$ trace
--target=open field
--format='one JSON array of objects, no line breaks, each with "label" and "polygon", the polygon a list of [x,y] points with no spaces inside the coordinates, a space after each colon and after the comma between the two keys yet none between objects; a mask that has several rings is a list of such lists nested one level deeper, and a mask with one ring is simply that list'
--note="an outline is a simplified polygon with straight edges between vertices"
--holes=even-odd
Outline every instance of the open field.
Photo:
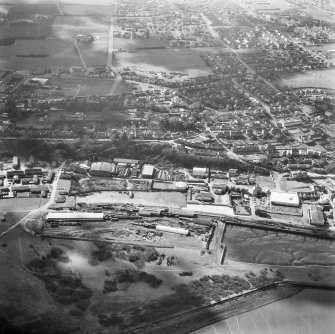
[{"label": "open field", "polygon": [[335,265],[335,242],[296,235],[275,232],[227,225],[227,227],[223,242],[227,247],[227,253],[226,260],[230,260],[234,261],[252,263],[301,266],[302,265],[316,264],[323,265]]},{"label": "open field", "polygon": [[166,47],[166,45],[160,40],[156,38],[150,38],[132,39],[116,38],[115,36],[113,47],[114,45],[114,49],[119,49],[119,48],[131,50],[136,49],[157,48],[162,47]]},{"label": "open field", "polygon": [[84,17],[70,16],[57,16],[54,21],[52,27],[51,36],[56,37],[60,39],[67,39],[73,41],[76,34],[89,33],[93,35],[98,34],[109,34],[109,19],[103,18],[94,17],[94,15],[89,15]]},{"label": "open field", "polygon": [[40,198],[11,198],[9,199],[1,199],[0,202],[0,212],[3,211],[8,212],[12,212],[29,211],[38,208],[44,205],[48,202],[48,199]]},{"label": "open field", "polygon": [[71,3],[61,3],[64,1],[60,1],[60,7],[64,15],[81,16],[88,16],[105,17],[109,16],[109,6],[108,6],[104,4],[89,5],[82,2],[81,4],[76,4],[75,1],[71,1]]},{"label": "open field", "polygon": [[284,87],[286,86],[291,88],[308,87],[315,87],[335,89],[335,69],[329,69],[321,71],[310,71],[302,73],[289,73],[277,74],[281,79],[276,81],[272,82],[279,87]]},{"label": "open field", "polygon": [[310,333],[327,334],[332,332],[335,325],[335,319],[333,315],[335,310],[335,292],[331,291],[314,289],[307,289],[288,299],[281,300],[252,311],[244,313],[239,315],[206,327],[192,333],[197,334],[213,334],[217,333],[224,334],[236,334],[240,333],[255,334],[265,333],[280,334],[292,333],[299,334]]},{"label": "open field", "polygon": [[[57,16],[54,21],[51,28],[45,34],[46,39],[36,40],[17,40],[15,44],[10,46],[0,46],[0,66],[11,70],[32,69],[50,67],[56,67],[87,66],[100,65],[105,66],[107,61],[108,38],[100,40],[99,35],[108,35],[109,29],[109,21],[100,18],[92,17]],[[81,56],[74,50],[75,42],[75,35],[82,33],[90,33],[95,36],[96,41],[92,43],[77,43]],[[15,57],[18,55],[28,55],[30,54],[47,54],[49,57]],[[31,37],[35,37],[36,34]]]},{"label": "open field", "polygon": [[115,57],[115,64],[119,70],[125,67],[129,67],[134,70],[148,72],[152,71],[159,72],[171,72],[175,71],[187,73],[192,77],[205,76],[213,73],[211,71],[195,51],[188,49],[155,49],[153,50],[143,50],[133,53],[118,53]]},{"label": "open field", "polygon": [[[13,46],[0,46],[0,66],[12,70],[35,69],[49,67],[61,67],[82,66],[82,62],[78,54],[75,53],[73,46],[73,41],[57,39],[48,39],[44,40],[18,40]],[[15,57],[19,54],[23,55],[34,54],[48,54],[48,57]]]},{"label": "open field", "polygon": [[109,192],[101,191],[103,192],[95,193],[90,195],[84,196],[80,196],[77,201],[79,202],[96,203],[126,203],[138,205],[141,204],[147,206],[151,206],[172,207],[177,208],[186,206],[186,198],[184,194],[177,192],[148,192],[134,191],[134,198],[130,198],[127,194],[116,192]]}]

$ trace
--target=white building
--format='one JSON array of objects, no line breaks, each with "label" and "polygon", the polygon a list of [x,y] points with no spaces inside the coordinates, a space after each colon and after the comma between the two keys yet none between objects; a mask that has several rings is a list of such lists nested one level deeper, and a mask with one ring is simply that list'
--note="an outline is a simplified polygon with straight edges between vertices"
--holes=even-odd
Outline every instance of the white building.
[{"label": "white building", "polygon": [[86,212],[49,212],[46,217],[46,221],[103,221],[104,219],[104,214],[102,213]]},{"label": "white building", "polygon": [[270,198],[271,204],[279,205],[288,206],[298,207],[300,205],[300,201],[299,197],[297,193],[296,193],[276,192],[271,192]]},{"label": "white building", "polygon": [[153,165],[151,165],[145,164],[143,167],[142,172],[142,176],[148,178],[152,178],[154,174],[155,169]]}]

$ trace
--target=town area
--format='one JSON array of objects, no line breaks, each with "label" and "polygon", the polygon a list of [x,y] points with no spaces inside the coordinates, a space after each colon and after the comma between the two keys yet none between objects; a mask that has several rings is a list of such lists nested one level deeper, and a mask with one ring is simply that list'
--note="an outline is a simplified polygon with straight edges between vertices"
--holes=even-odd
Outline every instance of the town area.
[{"label": "town area", "polygon": [[[0,265],[4,270],[0,277],[0,326],[7,333],[194,333],[198,334],[223,333],[297,332],[302,329],[329,334],[335,324],[332,316],[321,324],[319,311],[328,312],[335,304],[335,295],[326,311],[319,301],[304,295],[329,289],[328,298],[333,298],[335,254],[335,102],[335,7],[329,0],[203,1],[116,0],[76,1],[0,0]],[[301,307],[289,308],[295,320],[278,321],[271,316],[285,313],[285,305],[277,312],[265,311],[284,300],[290,305],[297,298],[315,306],[308,316],[300,315]]]}]

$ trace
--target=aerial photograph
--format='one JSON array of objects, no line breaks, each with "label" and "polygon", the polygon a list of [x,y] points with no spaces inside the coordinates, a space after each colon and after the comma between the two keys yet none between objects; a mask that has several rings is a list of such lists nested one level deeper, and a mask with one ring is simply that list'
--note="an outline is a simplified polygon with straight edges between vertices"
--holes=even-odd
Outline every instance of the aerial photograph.
[{"label": "aerial photograph", "polygon": [[0,334],[330,334],[335,332],[335,0],[0,0]]}]

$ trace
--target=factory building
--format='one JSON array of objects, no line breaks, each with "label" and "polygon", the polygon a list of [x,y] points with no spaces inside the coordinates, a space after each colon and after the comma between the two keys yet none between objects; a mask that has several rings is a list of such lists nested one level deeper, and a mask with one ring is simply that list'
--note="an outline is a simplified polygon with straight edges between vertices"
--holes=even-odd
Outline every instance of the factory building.
[{"label": "factory building", "polygon": [[15,156],[13,156],[13,160],[12,167],[14,169],[19,169],[20,167],[20,161],[19,157]]},{"label": "factory building", "polygon": [[311,225],[318,226],[323,226],[324,224],[324,216],[323,212],[322,207],[321,207],[317,205],[314,205],[310,207],[309,212],[309,222]]},{"label": "factory building", "polygon": [[271,204],[286,206],[290,206],[297,207],[300,205],[300,201],[299,197],[297,193],[296,193],[276,192],[271,192],[270,198]]},{"label": "factory building", "polygon": [[196,193],[195,200],[196,200],[204,202],[213,202],[214,198],[213,197],[210,193],[198,193],[197,195]]},{"label": "factory building", "polygon": [[132,159],[115,158],[114,159],[114,163],[118,164],[118,165],[122,164],[121,165],[125,164],[126,165],[133,165],[133,166],[138,164],[139,162],[138,160]]},{"label": "factory building", "polygon": [[186,210],[175,208],[169,208],[168,211],[169,214],[174,216],[183,217],[193,218],[197,216],[194,211]]},{"label": "factory building", "polygon": [[145,178],[153,178],[155,169],[153,165],[151,165],[145,164],[143,167],[142,172],[142,176]]},{"label": "factory building", "polygon": [[98,221],[103,221],[104,219],[104,214],[102,213],[86,212],[49,212],[46,217],[46,221]]},{"label": "factory building", "polygon": [[91,176],[108,177],[110,177],[117,174],[116,164],[105,162],[95,162],[97,163],[92,163],[90,173]]},{"label": "factory building", "polygon": [[207,178],[209,175],[209,170],[208,168],[194,167],[193,168],[192,173],[193,177],[200,178]]},{"label": "factory building", "polygon": [[185,236],[189,235],[189,230],[188,230],[181,228],[177,228],[168,226],[160,225],[156,225],[156,230],[164,232],[174,233],[176,234],[187,235]]},{"label": "factory building", "polygon": [[35,175],[42,176],[43,174],[42,170],[39,168],[26,168],[24,172],[25,176],[31,176]]}]

